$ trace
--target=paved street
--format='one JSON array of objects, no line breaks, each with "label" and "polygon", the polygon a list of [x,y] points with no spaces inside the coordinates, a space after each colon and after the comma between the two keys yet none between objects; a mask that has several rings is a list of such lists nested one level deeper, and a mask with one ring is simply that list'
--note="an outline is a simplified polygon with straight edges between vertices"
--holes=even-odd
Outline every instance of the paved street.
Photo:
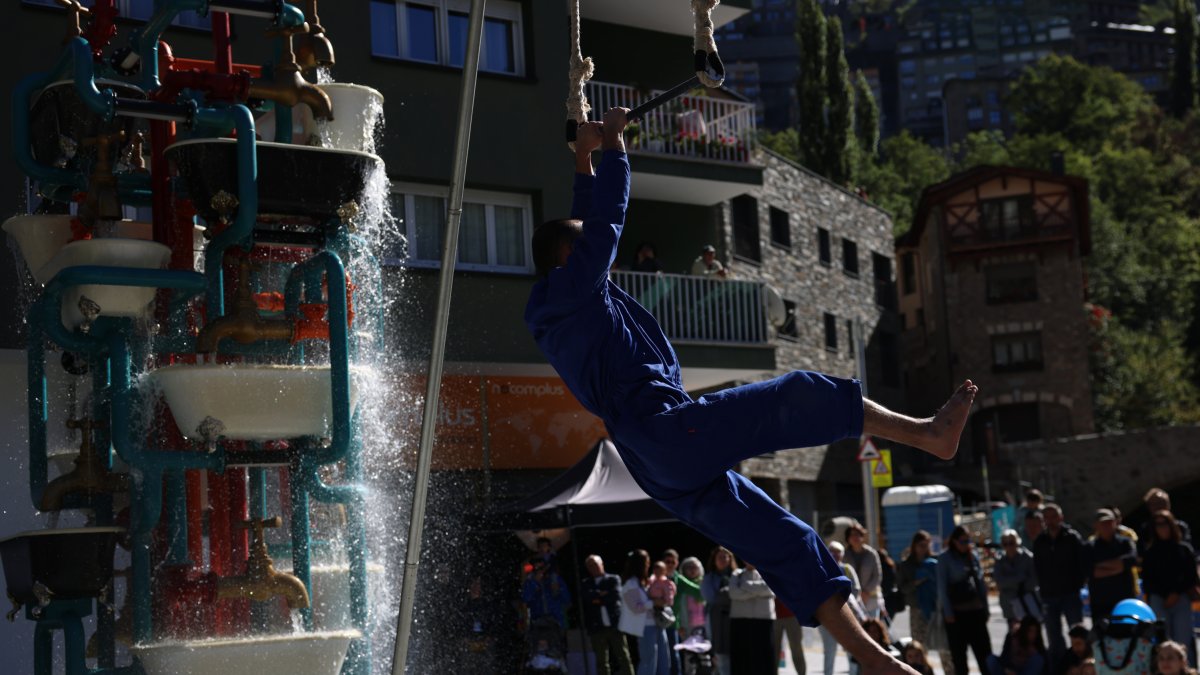
[{"label": "paved street", "polygon": [[[823,675],[824,653],[820,636],[815,629],[805,629],[805,653],[807,672],[812,675]],[[991,606],[991,617],[988,628],[992,637],[993,651],[999,653],[1006,629],[996,597],[990,597]],[[906,610],[896,618],[891,629],[893,639],[909,636],[909,614]],[[848,673],[848,661],[844,651],[839,649],[839,654],[835,662],[835,674]],[[781,675],[797,675],[789,654],[785,656],[786,666],[778,670]],[[930,659],[935,672],[942,672],[939,657],[935,654],[931,654]],[[968,658],[971,673],[976,674],[980,672],[972,654]]]}]

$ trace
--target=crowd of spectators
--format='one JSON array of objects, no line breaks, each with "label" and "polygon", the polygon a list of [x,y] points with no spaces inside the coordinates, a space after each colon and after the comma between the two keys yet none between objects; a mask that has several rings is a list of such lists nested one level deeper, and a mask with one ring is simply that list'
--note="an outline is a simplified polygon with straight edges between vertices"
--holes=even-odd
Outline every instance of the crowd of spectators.
[{"label": "crowd of spectators", "polygon": [[[852,583],[849,605],[872,638],[923,675],[969,673],[969,655],[986,675],[1105,675],[1119,672],[1137,675],[1195,673],[1196,656],[1191,603],[1200,598],[1196,558],[1187,524],[1171,513],[1168,493],[1156,488],[1144,495],[1150,518],[1136,529],[1123,525],[1120,511],[1111,505],[1094,511],[1092,533],[1086,537],[1069,525],[1060,507],[1031,489],[1018,512],[1016,526],[998,533],[996,547],[960,525],[941,543],[925,530],[914,533],[898,562],[867,544],[867,530],[853,523],[828,547]],[[796,672],[807,673],[801,622],[776,597],[753,565],[719,546],[702,560],[667,549],[654,558],[644,549],[631,550],[610,574],[601,556],[587,555],[579,587],[582,621],[599,674],[676,675],[763,675],[778,672],[785,642]],[[528,672],[565,672],[565,632],[573,599],[547,539],[527,564],[520,596],[527,613]],[[1135,659],[1109,658],[1104,621],[1129,598],[1143,598],[1158,616],[1160,637]],[[833,674],[840,647],[827,632],[818,628],[824,647],[824,674]],[[987,627],[996,604],[1010,631],[995,645]],[[908,635],[895,636],[893,618],[906,611]],[[857,663],[849,661],[851,675],[858,674]]]}]

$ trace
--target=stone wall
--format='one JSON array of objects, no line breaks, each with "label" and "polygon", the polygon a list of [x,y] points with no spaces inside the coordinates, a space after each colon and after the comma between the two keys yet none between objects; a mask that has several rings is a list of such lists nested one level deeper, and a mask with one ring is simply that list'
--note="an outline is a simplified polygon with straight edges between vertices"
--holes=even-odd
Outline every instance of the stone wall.
[{"label": "stone wall", "polygon": [[1060,439],[1003,446],[1000,453],[1019,467],[1025,480],[1031,479],[1053,492],[1056,500],[1063,508],[1068,521],[1090,530],[1092,513],[1095,509],[1107,504],[1117,505],[1126,515],[1141,505],[1141,498],[1150,487],[1158,486],[1181,497],[1192,491],[1180,489],[1200,481],[1200,464],[1195,455],[1200,426],[1186,426],[1086,435]]},{"label": "stone wall", "polygon": [[[843,377],[857,377],[857,365],[846,321],[861,321],[866,335],[875,339],[881,330],[897,331],[894,317],[876,304],[872,252],[893,259],[892,220],[885,211],[773,153],[763,151],[758,160],[765,165],[763,186],[748,194],[757,199],[762,260],[758,262],[725,256],[737,278],[761,280],[776,289],[786,299],[796,303],[796,337],[776,336],[777,375],[796,369],[815,370]],[[858,480],[858,468],[851,449],[846,456],[828,456],[828,447],[784,451],[743,463],[742,470],[762,484],[765,479],[779,479],[782,501],[787,504],[787,481]],[[868,351],[868,383],[873,398],[892,403],[900,394],[899,389],[880,385],[878,339],[871,340]],[[788,213],[791,243],[790,249],[772,242],[770,206]],[[731,206],[728,202],[720,206],[723,253],[734,251]],[[853,277],[842,270],[842,238],[857,243],[858,275]],[[818,253],[818,227],[830,231],[830,265],[820,263]],[[824,313],[837,317],[837,349],[826,349]]]}]

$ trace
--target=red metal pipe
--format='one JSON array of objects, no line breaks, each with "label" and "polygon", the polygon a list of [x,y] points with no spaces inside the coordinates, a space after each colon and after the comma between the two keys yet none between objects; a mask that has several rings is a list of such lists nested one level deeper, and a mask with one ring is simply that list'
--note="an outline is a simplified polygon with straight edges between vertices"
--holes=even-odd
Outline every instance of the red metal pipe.
[{"label": "red metal pipe", "polygon": [[223,12],[212,12],[212,37],[214,49],[214,62],[218,73],[233,74],[230,21],[228,14]]},{"label": "red metal pipe", "polygon": [[193,567],[199,566],[203,561],[203,537],[202,488],[201,473],[196,470],[185,471],[186,493],[186,508],[188,531],[188,551]]},{"label": "red metal pipe", "polygon": [[95,0],[90,10],[92,20],[82,36],[89,42],[94,60],[99,61],[103,58],[103,53],[109,43],[115,36],[117,32],[115,22],[118,12],[116,5],[116,0]]},{"label": "red metal pipe", "polygon": [[[233,574],[232,567],[231,536],[232,532],[230,520],[228,475],[209,472],[207,476],[210,508],[209,538],[210,556],[210,570],[220,578]],[[227,636],[234,634],[233,617],[233,609],[229,602],[217,602],[214,612],[214,622],[216,635]]]}]

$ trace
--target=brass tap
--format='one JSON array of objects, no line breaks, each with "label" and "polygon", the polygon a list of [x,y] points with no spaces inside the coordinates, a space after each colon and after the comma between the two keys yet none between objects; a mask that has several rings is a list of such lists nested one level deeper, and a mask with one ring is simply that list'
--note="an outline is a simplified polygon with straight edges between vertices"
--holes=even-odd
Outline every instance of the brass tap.
[{"label": "brass tap", "polygon": [[253,532],[246,576],[239,577],[228,577],[217,580],[217,597],[221,599],[230,598],[246,598],[257,601],[265,601],[275,597],[284,597],[290,609],[306,608],[310,604],[308,591],[303,582],[291,574],[276,571],[273,562],[268,553],[264,533],[264,527],[281,527],[282,520],[277,516],[271,519],[246,521],[237,525],[238,529],[249,529]]},{"label": "brass tap", "polygon": [[82,144],[86,147],[94,146],[96,150],[95,164],[89,177],[87,194],[83,205],[79,212],[79,217],[85,226],[92,228],[98,220],[119,220],[123,217],[117,190],[117,181],[112,169],[112,147],[125,141],[125,131],[118,131],[112,134],[103,134],[85,139]]},{"label": "brass tap", "polygon": [[304,12],[309,28],[308,33],[300,35],[296,52],[296,59],[301,68],[306,72],[318,67],[330,67],[335,65],[335,60],[333,47],[320,23],[317,13],[317,0],[306,0],[304,4]]},{"label": "brass tap", "polygon": [[285,55],[275,67],[272,80],[268,81],[258,80],[252,81],[248,91],[251,97],[269,100],[288,106],[294,106],[300,103],[308,105],[315,119],[333,120],[332,104],[327,94],[303,78],[292,47],[293,34],[306,32],[308,27],[307,23],[300,26],[282,28],[267,34],[281,36],[285,42]]},{"label": "brass tap", "polygon": [[221,339],[230,338],[242,344],[249,344],[262,340],[294,340],[295,323],[285,319],[267,319],[260,316],[251,288],[251,264],[248,256],[242,256],[240,263],[240,270],[233,311],[207,324],[200,332],[196,340],[196,350],[199,354],[216,352]]},{"label": "brass tap", "polygon": [[114,474],[99,461],[93,446],[92,430],[105,427],[103,422],[86,419],[79,420],[71,419],[66,424],[68,428],[81,430],[82,440],[78,456],[74,461],[75,467],[72,471],[53,480],[46,486],[39,504],[39,510],[45,512],[62,510],[66,496],[73,494],[109,494],[128,490],[130,485],[129,474]]},{"label": "brass tap", "polygon": [[79,0],[57,0],[57,4],[67,10],[68,16],[68,27],[67,32],[63,40],[63,44],[70,42],[73,38],[82,36],[81,16],[85,16],[90,15],[90,10],[82,5]]}]

